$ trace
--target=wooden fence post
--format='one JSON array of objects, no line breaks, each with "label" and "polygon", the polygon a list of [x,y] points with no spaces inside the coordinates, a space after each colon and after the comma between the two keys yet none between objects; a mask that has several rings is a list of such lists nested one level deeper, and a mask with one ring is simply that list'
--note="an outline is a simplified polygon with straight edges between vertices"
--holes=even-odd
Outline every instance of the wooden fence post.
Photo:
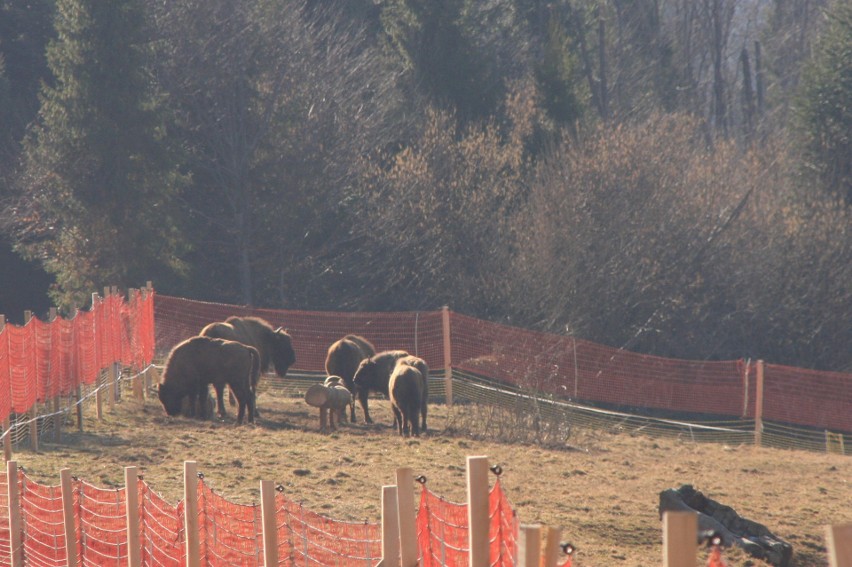
[{"label": "wooden fence post", "polygon": [[142,563],[141,556],[140,524],[139,509],[138,480],[137,467],[128,465],[125,469],[126,518],[127,526],[128,550],[128,567],[141,567]]},{"label": "wooden fence post", "polygon": [[185,461],[184,468],[184,512],[185,516],[184,521],[184,526],[186,554],[186,567],[200,567],[200,549],[198,515],[198,498],[197,489],[198,485],[197,464],[195,461]]},{"label": "wooden fence post", "polygon": [[755,410],[755,425],[754,440],[755,446],[759,447],[762,445],[763,423],[764,379],[764,360],[758,360],[756,364],[756,387]]},{"label": "wooden fence post", "polygon": [[827,526],[827,536],[826,538],[829,556],[829,563],[830,567],[852,567],[852,523]]},{"label": "wooden fence post", "polygon": [[[6,463],[12,459],[12,441],[11,420],[9,416],[6,416],[2,422],[2,427],[5,434],[3,439],[4,445],[4,455]],[[3,331],[6,323],[5,315],[0,314],[0,334]]]},{"label": "wooden fence post", "polygon": [[66,547],[67,563],[68,567],[76,567],[77,563],[77,544],[76,527],[74,505],[74,499],[71,474],[69,468],[64,468],[60,470],[60,480],[63,511],[63,522]]},{"label": "wooden fence post", "polygon": [[[28,412],[29,418],[29,433],[31,448],[34,452],[39,452],[38,422],[39,411],[38,407],[38,403],[36,400]],[[24,315],[24,324],[27,324],[32,320],[33,314],[31,310],[25,310]]]},{"label": "wooden fence post", "polygon": [[698,516],[696,512],[680,511],[665,511],[663,517],[663,548],[664,558],[663,567],[695,567],[697,560],[698,538]]},{"label": "wooden fence post", "polygon": [[558,559],[558,554],[560,549],[559,542],[561,534],[561,530],[557,528],[548,527],[544,553],[542,560],[542,567],[556,567]]},{"label": "wooden fence post", "polygon": [[542,527],[539,525],[521,525],[519,531],[518,553],[517,562],[518,567],[540,567],[541,563],[541,535]]},{"label": "wooden fence post", "polygon": [[[104,381],[102,372],[99,372],[95,383],[96,390],[95,394],[96,404],[96,419],[101,422],[103,418],[103,387]],[[95,291],[92,295],[92,311],[94,312],[99,299],[98,295]],[[96,358],[99,345],[99,338],[95,332],[95,346]],[[95,329],[97,329],[97,325],[95,321]]]},{"label": "wooden fence post", "polygon": [[382,558],[376,567],[400,567],[400,532],[398,494],[397,486],[393,485],[386,485],[382,487]]},{"label": "wooden fence post", "polygon": [[273,481],[261,480],[260,484],[261,502],[262,530],[264,546],[263,550],[264,564],[265,567],[276,567],[278,564],[278,539],[275,500],[275,487]]},{"label": "wooden fence post", "polygon": [[445,383],[445,394],[446,404],[451,407],[453,403],[452,372],[452,361],[450,327],[450,316],[448,306],[442,306],[442,323],[443,341],[444,361]]},{"label": "wooden fence post", "polygon": [[416,567],[418,563],[418,556],[416,526],[416,514],[413,502],[413,473],[411,468],[401,467],[396,470],[399,534],[398,532],[400,551],[401,567]]},{"label": "wooden fence post", "polygon": [[488,567],[490,563],[489,524],[489,474],[488,458],[484,456],[468,456],[466,473],[467,479],[467,490],[469,545],[469,567]]},{"label": "wooden fence post", "polygon": [[18,469],[16,461],[11,460],[6,463],[7,473],[7,489],[9,516],[10,558],[10,563],[12,567],[23,567],[22,532],[20,500],[18,481]]}]

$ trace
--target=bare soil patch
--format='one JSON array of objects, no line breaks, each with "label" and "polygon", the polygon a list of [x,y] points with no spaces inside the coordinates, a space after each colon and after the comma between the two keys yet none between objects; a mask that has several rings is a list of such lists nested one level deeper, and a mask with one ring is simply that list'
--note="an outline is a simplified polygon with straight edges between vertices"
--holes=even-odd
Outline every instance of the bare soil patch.
[{"label": "bare soil patch", "polygon": [[[233,407],[226,422],[168,418],[156,400],[120,402],[98,423],[89,409],[82,434],[69,422],[60,444],[44,443],[38,454],[22,449],[14,456],[30,478],[49,485],[59,484],[59,469],[69,467],[73,475],[99,486],[123,486],[123,467],[135,464],[153,488],[174,504],[182,498],[183,461],[195,460],[209,485],[234,503],[259,502],[259,480],[272,480],[282,485],[287,495],[314,511],[338,520],[379,522],[381,485],[394,484],[396,467],[408,466],[427,477],[429,489],[453,502],[464,502],[466,456],[485,455],[503,468],[502,483],[522,523],[539,523],[562,528],[562,538],[576,545],[575,566],[645,566],[662,564],[661,525],[657,510],[660,491],[689,483],[712,499],[734,508],[741,516],[761,523],[793,545],[795,567],[826,566],[825,525],[852,522],[852,460],[838,455],[693,442],[689,439],[659,438],[618,430],[572,430],[559,448],[484,440],[463,429],[465,407],[430,406],[429,435],[411,439],[400,438],[391,428],[392,417],[387,400],[370,400],[375,425],[350,424],[331,434],[319,434],[318,412],[301,399],[266,393],[258,397],[264,418],[253,426],[235,426]],[[724,551],[727,564],[760,567],[765,564],[734,549]]]}]

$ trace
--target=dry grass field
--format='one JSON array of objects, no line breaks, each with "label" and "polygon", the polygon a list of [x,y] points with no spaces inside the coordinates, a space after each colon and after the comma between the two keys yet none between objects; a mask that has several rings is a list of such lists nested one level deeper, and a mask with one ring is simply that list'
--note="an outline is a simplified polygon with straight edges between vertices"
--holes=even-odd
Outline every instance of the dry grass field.
[{"label": "dry grass field", "polygon": [[[183,461],[195,460],[207,483],[233,502],[250,503],[259,501],[259,479],[272,480],[283,485],[287,495],[312,510],[335,519],[379,522],[381,485],[394,483],[396,467],[408,466],[427,477],[430,490],[454,502],[465,501],[465,456],[488,455],[490,463],[502,465],[502,483],[522,523],[539,523],[562,528],[563,538],[577,546],[574,565],[589,567],[662,565],[661,525],[657,509],[660,491],[689,483],[714,500],[734,508],[741,516],[761,523],[793,545],[795,567],[828,566],[824,537],[826,524],[852,522],[852,460],[844,456],[695,442],[688,439],[654,438],[630,431],[571,430],[563,446],[553,448],[489,440],[469,426],[473,422],[463,414],[471,408],[436,405],[430,409],[429,435],[405,440],[392,432],[388,401],[370,400],[376,425],[350,424],[331,434],[319,434],[317,411],[298,398],[265,394],[258,396],[264,419],[252,426],[235,426],[233,407],[226,422],[167,418],[157,400],[124,400],[97,422],[89,409],[82,434],[69,424],[60,444],[44,444],[37,454],[22,448],[14,456],[30,478],[46,484],[59,484],[59,469],[69,467],[72,474],[98,486],[123,486],[123,466],[138,465],[148,484],[174,504],[181,499]],[[725,550],[727,565],[762,567],[766,564],[734,550]]]}]

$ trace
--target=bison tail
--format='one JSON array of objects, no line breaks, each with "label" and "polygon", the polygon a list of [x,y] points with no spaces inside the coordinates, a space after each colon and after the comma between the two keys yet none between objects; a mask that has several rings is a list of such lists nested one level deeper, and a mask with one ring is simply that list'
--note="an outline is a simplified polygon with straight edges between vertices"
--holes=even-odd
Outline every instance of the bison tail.
[{"label": "bison tail", "polygon": [[250,381],[252,392],[256,389],[261,373],[261,361],[259,353],[255,348],[250,349],[252,359]]}]

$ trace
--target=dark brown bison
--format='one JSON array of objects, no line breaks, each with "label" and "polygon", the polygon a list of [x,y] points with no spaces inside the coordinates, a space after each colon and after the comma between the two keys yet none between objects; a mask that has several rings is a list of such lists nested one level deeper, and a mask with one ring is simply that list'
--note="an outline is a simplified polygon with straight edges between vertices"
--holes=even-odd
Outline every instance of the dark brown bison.
[{"label": "dark brown bison", "polygon": [[207,418],[207,406],[208,386],[212,384],[217,396],[217,405],[219,416],[224,417],[223,389],[227,384],[239,402],[237,422],[241,424],[248,407],[248,422],[254,422],[254,393],[253,388],[260,371],[260,355],[256,349],[238,342],[201,336],[185,340],[173,348],[168,357],[158,391],[159,398],[167,414],[171,416],[178,415],[181,411],[183,400],[189,396],[193,408],[199,403],[201,418]]},{"label": "dark brown bison", "polygon": [[[408,358],[407,364],[417,367],[424,376],[424,384],[428,377],[428,368],[423,360],[410,354],[403,350],[392,350],[382,352],[362,361],[359,366],[353,379],[354,387],[354,393],[358,398],[363,409],[367,423],[372,423],[368,409],[368,397],[370,391],[380,392],[389,398],[389,383],[390,377],[398,362],[402,359]],[[426,412],[425,408],[428,391],[424,385],[424,395],[421,401],[423,407],[421,411],[422,421],[422,430],[426,431]]]},{"label": "dark brown bison", "polygon": [[421,428],[425,433],[427,430],[428,380],[429,371],[426,362],[421,358],[414,356],[408,356],[398,360],[398,365],[407,365],[415,367],[421,373],[423,381],[422,386],[422,394],[420,399],[421,403],[420,413],[421,419]]},{"label": "dark brown bison", "polygon": [[418,437],[420,433],[419,420],[424,394],[425,378],[417,367],[400,361],[395,367],[389,379],[389,395],[395,419],[395,424],[401,436],[408,436],[412,434]]},{"label": "dark brown bison", "polygon": [[[376,354],[374,346],[367,340],[357,335],[349,334],[332,344],[328,350],[325,365],[327,375],[341,377],[346,387],[350,392],[354,392],[354,376],[361,361]],[[350,418],[353,423],[356,422],[354,397],[350,407]]]},{"label": "dark brown bison", "polygon": [[[270,364],[274,365],[275,372],[280,377],[284,377],[288,369],[296,360],[290,335],[281,328],[274,329],[266,320],[256,317],[244,317],[230,316],[223,322],[210,323],[201,330],[200,335],[210,337],[237,341],[255,348],[259,352],[261,360],[261,372],[269,371]],[[257,382],[252,390],[257,390]]]}]

